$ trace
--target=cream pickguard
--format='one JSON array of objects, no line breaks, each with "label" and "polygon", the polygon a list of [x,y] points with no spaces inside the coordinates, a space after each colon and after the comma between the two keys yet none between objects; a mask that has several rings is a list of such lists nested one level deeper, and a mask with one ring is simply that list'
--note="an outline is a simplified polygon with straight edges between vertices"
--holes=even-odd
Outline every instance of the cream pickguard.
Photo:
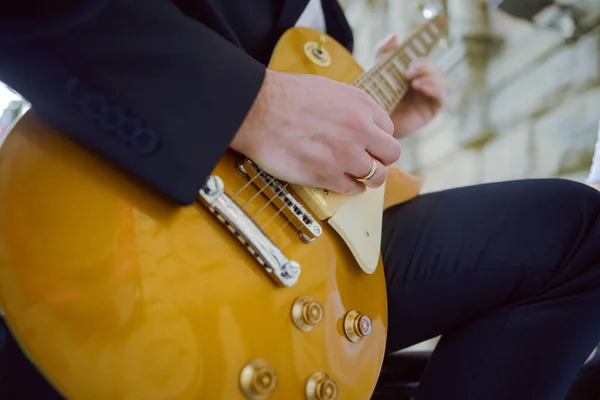
[{"label": "cream pickguard", "polygon": [[348,197],[328,221],[345,242],[358,262],[362,270],[369,274],[373,273],[377,267],[381,246],[382,224],[385,188],[385,184],[375,189],[369,189],[361,195]]}]

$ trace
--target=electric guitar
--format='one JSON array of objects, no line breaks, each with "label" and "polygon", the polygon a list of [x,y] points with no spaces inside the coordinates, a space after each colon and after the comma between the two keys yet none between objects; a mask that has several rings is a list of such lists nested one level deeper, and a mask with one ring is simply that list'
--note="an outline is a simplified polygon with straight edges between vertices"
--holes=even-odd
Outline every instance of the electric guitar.
[{"label": "electric guitar", "polygon": [[[380,254],[382,213],[385,208],[419,195],[421,179],[391,168],[386,185],[352,198],[318,189],[286,184],[265,173],[256,163],[228,150],[199,192],[196,204],[179,208],[102,158],[72,141],[37,116],[34,108],[19,118],[0,149],[0,303],[11,331],[37,367],[64,397],[75,400],[260,399],[368,400],[378,379],[385,349],[387,324],[386,289]],[[320,75],[357,86],[370,94],[384,109],[391,113],[410,88],[403,73],[413,59],[428,55],[447,30],[444,14],[437,14],[387,57],[366,73],[340,43],[316,30],[298,27],[288,30],[277,44],[269,67],[274,70]]]}]

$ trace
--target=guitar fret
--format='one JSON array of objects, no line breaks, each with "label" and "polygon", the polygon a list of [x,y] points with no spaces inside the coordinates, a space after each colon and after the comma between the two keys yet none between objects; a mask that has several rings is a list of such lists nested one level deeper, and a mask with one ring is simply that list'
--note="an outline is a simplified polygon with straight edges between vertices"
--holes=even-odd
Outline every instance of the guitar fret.
[{"label": "guitar fret", "polygon": [[428,52],[428,50],[418,38],[416,36],[412,42],[417,52],[420,56],[425,56]]},{"label": "guitar fret", "polygon": [[383,70],[382,68],[381,74],[385,83],[389,86],[392,91],[397,92],[399,91],[400,87],[399,88],[399,83],[395,77],[393,76],[391,72],[384,68]]},{"label": "guitar fret", "polygon": [[400,71],[396,69],[391,69],[389,72],[394,76],[396,81],[398,82],[400,89],[399,91],[403,94],[407,90],[408,86],[408,81]]},{"label": "guitar fret", "polygon": [[354,85],[365,91],[383,108],[389,113],[395,108],[410,89],[410,81],[403,75],[410,64],[419,57],[425,56],[429,53],[440,38],[442,33],[446,29],[445,16],[438,15],[427,23],[400,46],[385,60],[367,72],[356,81]]},{"label": "guitar fret", "polygon": [[[391,109],[391,104],[393,104],[393,100],[387,97],[384,92],[380,89],[377,91],[381,94],[380,99],[381,100],[380,104],[386,111]],[[373,83],[377,84],[376,82]]]},{"label": "guitar fret", "polygon": [[410,59],[411,62],[419,58],[418,56],[413,50],[410,46],[409,44],[405,49],[406,53]]},{"label": "guitar fret", "polygon": [[394,97],[393,92],[389,92],[381,82],[380,80],[374,80],[373,83],[374,83],[376,87],[378,87],[384,98],[385,101],[386,99],[389,103],[394,101]]},{"label": "guitar fret", "polygon": [[429,34],[425,28],[420,34],[420,35],[427,45],[431,44],[433,43],[433,39]]},{"label": "guitar fret", "polygon": [[385,108],[385,102],[381,99],[377,93],[376,89],[368,82],[365,82],[366,87],[365,90],[376,102],[378,102],[381,107]]},{"label": "guitar fret", "polygon": [[401,92],[403,96],[408,87],[408,81],[404,75],[397,69],[392,69],[389,71],[398,83],[400,89],[400,93]]},{"label": "guitar fret", "polygon": [[398,58],[394,58],[392,59],[392,63],[396,68],[397,70],[402,72],[403,74],[406,70],[406,68]]},{"label": "guitar fret", "polygon": [[386,92],[390,94],[389,97],[389,101],[387,105],[386,110],[390,112],[396,107],[402,98],[404,92],[401,85],[399,85],[397,81],[389,76],[385,68],[382,68],[379,72],[380,79],[379,81],[381,86],[386,88]]},{"label": "guitar fret", "polygon": [[404,70],[408,69],[413,60],[406,52],[403,52],[400,56],[399,58],[404,67]]}]

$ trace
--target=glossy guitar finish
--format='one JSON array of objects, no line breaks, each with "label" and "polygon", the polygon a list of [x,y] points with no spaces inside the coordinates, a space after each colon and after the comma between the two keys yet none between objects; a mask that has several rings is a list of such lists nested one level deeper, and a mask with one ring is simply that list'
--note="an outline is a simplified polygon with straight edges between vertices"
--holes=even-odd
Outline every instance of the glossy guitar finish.
[{"label": "glossy guitar finish", "polygon": [[[362,272],[347,245],[325,221],[318,221],[323,233],[309,244],[301,239],[295,226],[235,167],[239,157],[230,151],[224,155],[213,173],[223,180],[226,192],[249,214],[287,258],[298,261],[303,269],[295,286],[279,286],[240,242],[201,202],[181,209],[140,182],[60,134],[30,111],[17,122],[0,150],[0,303],[11,329],[32,360],[61,393],[73,400],[168,400],[264,398],[288,400],[307,399],[368,400],[379,375],[386,341],[387,311],[385,283],[381,263],[372,275]],[[304,43],[319,40],[321,33],[307,29],[292,29],[280,41],[270,67],[297,73],[314,73],[351,83],[363,72],[345,49],[329,37],[326,46],[333,63],[328,67],[317,67],[303,52]],[[421,181],[397,171],[390,176],[385,199],[386,206],[417,196]],[[367,316],[354,325],[345,323],[345,316],[358,312]],[[293,304],[307,295],[313,302]],[[296,196],[310,214],[311,206]],[[381,208],[372,212],[381,217]]]}]

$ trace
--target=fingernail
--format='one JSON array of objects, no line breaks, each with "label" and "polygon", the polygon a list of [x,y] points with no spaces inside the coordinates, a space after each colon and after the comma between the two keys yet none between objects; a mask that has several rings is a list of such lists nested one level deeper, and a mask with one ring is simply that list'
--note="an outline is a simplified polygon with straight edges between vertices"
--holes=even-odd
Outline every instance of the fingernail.
[{"label": "fingernail", "polygon": [[394,33],[390,33],[384,38],[386,39],[382,40],[382,43],[387,43],[393,40],[396,35]]}]

